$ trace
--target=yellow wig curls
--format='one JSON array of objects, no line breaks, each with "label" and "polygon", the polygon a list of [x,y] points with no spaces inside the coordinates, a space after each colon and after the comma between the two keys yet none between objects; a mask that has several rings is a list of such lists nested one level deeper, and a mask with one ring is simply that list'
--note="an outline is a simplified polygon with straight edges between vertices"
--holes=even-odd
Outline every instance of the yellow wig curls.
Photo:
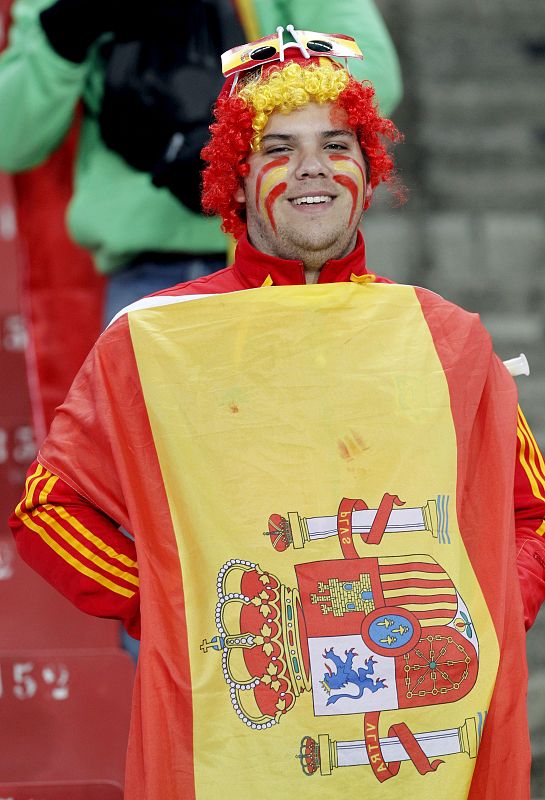
[{"label": "yellow wig curls", "polygon": [[348,85],[349,75],[345,70],[337,67],[328,59],[320,59],[318,64],[313,63],[303,68],[297,63],[289,63],[283,69],[272,72],[264,81],[252,79],[237,92],[243,100],[254,109],[255,113],[252,124],[254,135],[251,141],[252,150],[256,151],[260,149],[262,136],[270,115],[274,112],[287,114],[312,102],[321,103],[334,102]]}]

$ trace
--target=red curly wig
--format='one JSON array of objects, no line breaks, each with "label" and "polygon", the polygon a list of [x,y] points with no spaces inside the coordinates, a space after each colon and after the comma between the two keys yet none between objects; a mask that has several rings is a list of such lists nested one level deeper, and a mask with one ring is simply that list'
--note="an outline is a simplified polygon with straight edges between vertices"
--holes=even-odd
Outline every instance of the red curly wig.
[{"label": "red curly wig", "polygon": [[[250,74],[241,84],[240,92],[228,96],[229,80],[220,96],[214,110],[216,122],[211,125],[211,140],[202,150],[202,158],[208,165],[203,172],[203,208],[207,213],[221,215],[223,230],[238,238],[245,232],[245,206],[233,198],[249,168],[247,159],[252,149],[259,149],[262,131],[269,114],[275,111],[286,113],[309,102],[329,102],[346,113],[349,124],[356,132],[368,169],[368,179],[373,189],[383,181],[393,188],[399,199],[403,199],[404,192],[395,179],[394,164],[386,144],[401,141],[402,135],[391,121],[380,116],[375,100],[375,93],[370,83],[359,83],[338,64],[328,59],[319,59],[331,75],[339,69],[343,76],[338,73],[334,81],[340,88],[331,88],[331,79],[326,76],[326,92],[314,90],[315,74],[321,70],[316,58],[308,61],[296,58],[281,64],[276,63],[257,76]],[[282,70],[289,69],[293,61],[300,66],[296,71],[305,83],[305,88],[301,93],[301,85],[290,97],[291,104],[286,105],[268,88]],[[260,95],[260,87],[264,87],[264,100]]]}]

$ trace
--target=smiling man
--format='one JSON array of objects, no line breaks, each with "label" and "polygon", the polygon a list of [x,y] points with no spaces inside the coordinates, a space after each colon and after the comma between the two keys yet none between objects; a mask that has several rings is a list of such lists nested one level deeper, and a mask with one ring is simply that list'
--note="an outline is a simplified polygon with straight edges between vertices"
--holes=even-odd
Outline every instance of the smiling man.
[{"label": "smiling man", "polygon": [[[234,800],[353,797],[495,800],[527,800],[529,780],[529,750],[525,704],[524,628],[531,626],[545,593],[545,464],[516,400],[516,387],[477,318],[423,288],[398,286],[367,271],[360,223],[375,187],[384,180],[399,192],[386,142],[400,139],[394,124],[379,115],[371,85],[357,83],[332,56],[358,55],[351,38],[292,30],[295,44],[285,47],[281,33],[225,54],[227,83],[218,101],[204,176],[204,203],[238,239],[235,260],[228,269],[154,295],[125,309],[103,334],[84,366],[28,474],[26,492],[11,521],[21,556],[85,612],[120,618],[141,641],[127,767],[126,800]],[[135,533],[134,543],[118,532],[119,524]]]},{"label": "smiling man", "polygon": [[260,251],[286,259],[300,259],[304,262],[307,283],[317,282],[322,265],[330,259],[344,257],[354,250],[364,205],[370,201],[371,187],[367,180],[365,163],[358,139],[348,123],[346,113],[337,113],[332,120],[333,105],[310,103],[288,115],[276,114],[269,120],[259,150],[249,158],[250,172],[235,195],[235,199],[245,204],[249,239]]}]

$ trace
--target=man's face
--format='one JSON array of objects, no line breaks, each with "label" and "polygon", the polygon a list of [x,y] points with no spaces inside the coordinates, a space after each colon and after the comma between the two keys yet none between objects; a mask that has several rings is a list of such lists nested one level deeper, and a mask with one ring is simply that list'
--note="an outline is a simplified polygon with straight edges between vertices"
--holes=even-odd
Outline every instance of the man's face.
[{"label": "man's face", "polygon": [[303,260],[307,269],[318,270],[329,258],[341,258],[354,248],[357,230],[365,204],[371,193],[367,184],[365,163],[357,138],[347,122],[345,113],[329,104],[310,104],[289,114],[274,113],[270,117],[263,135],[261,150],[248,156],[250,171],[236,197],[237,201],[245,203],[249,239],[258,250],[283,258]]}]

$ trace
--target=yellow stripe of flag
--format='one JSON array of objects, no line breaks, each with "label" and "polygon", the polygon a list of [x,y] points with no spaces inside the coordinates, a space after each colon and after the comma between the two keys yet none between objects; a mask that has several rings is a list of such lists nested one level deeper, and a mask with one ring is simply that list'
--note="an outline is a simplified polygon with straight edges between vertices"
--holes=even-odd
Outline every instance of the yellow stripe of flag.
[{"label": "yellow stripe of flag", "polygon": [[403,604],[403,608],[406,610],[418,612],[419,611],[434,610],[432,611],[448,610],[455,609],[457,606],[456,602],[452,603],[447,602],[435,603],[432,610],[431,608],[430,610],[429,605],[415,603]]},{"label": "yellow stripe of flag", "polygon": [[[441,572],[410,571],[409,571],[403,572],[388,574],[381,573],[381,580],[382,584],[392,581],[404,580],[417,578],[429,581],[445,580],[445,573]],[[436,591],[444,591],[439,587]]]},{"label": "yellow stripe of flag", "polygon": [[437,565],[433,558],[425,555],[404,555],[402,556],[394,556],[380,557],[379,564],[386,566],[398,564],[403,565],[407,563],[428,563],[433,565]]},{"label": "yellow stripe of flag", "polygon": [[456,590],[453,588],[431,587],[433,588],[411,587],[403,588],[385,590],[383,593],[385,597],[400,597],[409,595],[412,596],[437,596],[438,594],[445,595],[456,596]]},{"label": "yellow stripe of flag", "polygon": [[451,617],[445,617],[443,618],[439,617],[434,619],[421,619],[420,622],[422,628],[436,626],[448,625],[451,621]]}]

